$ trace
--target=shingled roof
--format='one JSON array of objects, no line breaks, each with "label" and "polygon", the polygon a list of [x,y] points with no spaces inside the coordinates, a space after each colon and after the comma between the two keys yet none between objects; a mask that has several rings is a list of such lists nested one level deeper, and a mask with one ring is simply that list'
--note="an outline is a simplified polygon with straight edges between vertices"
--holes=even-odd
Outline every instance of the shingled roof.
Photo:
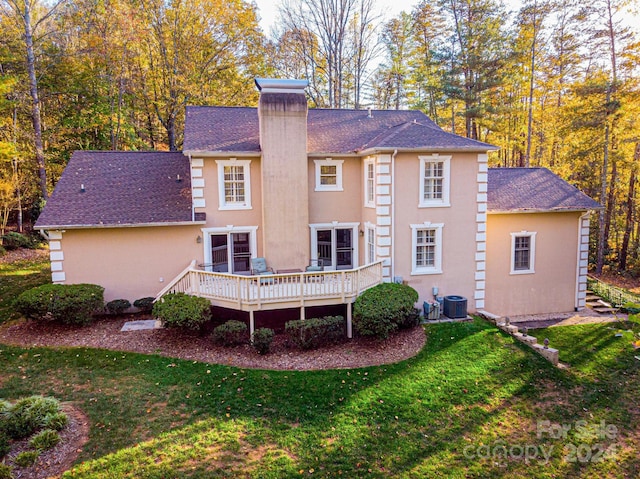
[{"label": "shingled roof", "polygon": [[490,168],[488,174],[488,212],[535,212],[564,211],[583,211],[602,208],[598,203],[556,175],[546,168]]},{"label": "shingled roof", "polygon": [[137,226],[147,224],[172,224],[190,222],[192,218],[192,206],[189,161],[182,153],[166,152],[79,151],[75,151],[34,227],[39,229],[91,227]]},{"label": "shingled roof", "polygon": [[[350,154],[379,149],[426,149],[484,151],[497,149],[491,145],[445,132],[422,112],[413,110],[362,110],[309,109],[308,114],[307,150],[309,154]],[[205,107],[189,106],[186,110],[184,145],[185,153],[207,152],[234,153],[260,153],[258,112],[256,108],[234,107]]]}]

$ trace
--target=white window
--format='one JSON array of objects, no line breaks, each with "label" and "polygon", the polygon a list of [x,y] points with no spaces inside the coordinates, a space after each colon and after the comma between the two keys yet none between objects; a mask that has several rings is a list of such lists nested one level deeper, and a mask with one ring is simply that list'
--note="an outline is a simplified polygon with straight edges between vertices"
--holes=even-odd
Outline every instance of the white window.
[{"label": "white window", "polygon": [[251,160],[239,160],[232,158],[228,160],[216,160],[218,167],[219,209],[223,210],[246,209],[251,209],[251,197],[250,166]]},{"label": "white window", "polygon": [[376,261],[376,241],[375,237],[376,233],[375,226],[367,222],[365,226],[366,250],[366,264],[370,264]]},{"label": "white window", "polygon": [[315,174],[316,182],[315,191],[343,191],[342,170],[343,160],[334,160],[330,158],[322,160],[314,160],[315,166]]},{"label": "white window", "polygon": [[426,207],[449,206],[450,172],[450,156],[442,156],[436,154],[428,156],[420,156],[420,173],[419,177],[420,183],[420,190],[419,207]]},{"label": "white window", "polygon": [[367,207],[375,207],[375,163],[373,159],[369,159],[364,161],[364,205]]},{"label": "white window", "polygon": [[442,234],[443,224],[432,224],[428,223],[411,225],[412,233],[412,275],[429,274],[435,274],[442,273]]},{"label": "white window", "polygon": [[531,232],[524,231],[517,233],[511,233],[511,274],[530,274],[535,273],[535,244],[536,232]]}]

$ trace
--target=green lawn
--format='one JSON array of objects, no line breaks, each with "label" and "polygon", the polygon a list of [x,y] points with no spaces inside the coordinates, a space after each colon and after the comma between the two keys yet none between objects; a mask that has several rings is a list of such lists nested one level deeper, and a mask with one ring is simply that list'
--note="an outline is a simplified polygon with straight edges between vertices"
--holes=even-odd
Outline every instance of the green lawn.
[{"label": "green lawn", "polygon": [[[64,478],[209,478],[388,477],[413,478],[578,477],[611,478],[637,477],[640,472],[638,414],[640,360],[635,360],[631,332],[617,339],[611,325],[554,328],[531,332],[561,349],[561,360],[571,366],[566,370],[557,369],[486,322],[478,320],[470,323],[429,325],[427,345],[417,357],[395,365],[349,370],[298,372],[247,370],[153,356],[88,349],[18,348],[0,345],[0,397],[12,399],[33,394],[45,394],[73,402],[87,413],[90,423],[90,439],[74,468],[65,474]],[[640,333],[640,323],[635,321],[621,326]],[[553,434],[565,425],[566,434]]]}]

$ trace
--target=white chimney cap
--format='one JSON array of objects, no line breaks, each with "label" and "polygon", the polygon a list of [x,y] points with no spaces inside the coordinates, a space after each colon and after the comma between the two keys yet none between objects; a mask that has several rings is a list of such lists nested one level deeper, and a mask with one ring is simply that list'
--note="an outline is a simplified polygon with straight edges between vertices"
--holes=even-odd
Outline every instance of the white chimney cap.
[{"label": "white chimney cap", "polygon": [[304,90],[308,85],[308,80],[286,79],[278,79],[256,78],[255,83],[259,91],[263,93],[297,93],[304,94]]}]

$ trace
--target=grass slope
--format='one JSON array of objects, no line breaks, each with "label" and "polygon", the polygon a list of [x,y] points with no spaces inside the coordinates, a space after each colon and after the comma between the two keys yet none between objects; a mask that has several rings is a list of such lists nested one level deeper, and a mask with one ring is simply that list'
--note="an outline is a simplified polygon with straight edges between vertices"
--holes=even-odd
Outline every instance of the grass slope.
[{"label": "grass slope", "polygon": [[[640,476],[638,419],[639,365],[630,341],[640,330],[637,320],[621,325],[622,337],[609,325],[552,328],[535,332],[539,338],[549,337],[571,369],[560,371],[486,322],[478,320],[470,323],[429,325],[427,346],[416,358],[397,364],[362,369],[304,372],[247,370],[153,356],[92,349],[19,348],[0,345],[0,397],[11,399],[38,393],[73,402],[85,411],[90,421],[90,438],[77,464],[64,478],[287,478],[310,477],[478,478],[513,477],[623,478]],[[615,434],[603,434],[599,426],[616,428]],[[563,425],[569,428],[565,434],[551,434]]]},{"label": "grass slope", "polygon": [[[89,349],[23,349],[3,346],[0,357],[3,368],[0,396],[13,398],[38,393],[73,401],[88,413],[91,423],[90,440],[77,465],[64,478],[258,477],[290,478],[306,476],[333,477],[630,477],[640,463],[631,448],[637,445],[637,434],[630,416],[638,389],[638,368],[631,360],[609,365],[597,379],[577,369],[569,373],[557,370],[481,320],[471,323],[428,326],[428,345],[416,358],[396,365],[362,369],[310,372],[282,372],[247,370],[141,355]],[[538,420],[547,420],[554,424],[573,424],[582,419],[589,427],[603,420],[619,427],[618,452],[614,459],[598,462],[569,462],[567,444],[596,444],[593,438],[577,438],[572,432],[565,438],[537,437]],[[621,341],[608,341],[611,330],[597,326],[590,331],[590,343],[610,359],[627,352]],[[633,390],[628,397],[614,386],[621,376]],[[552,451],[549,464],[544,463],[540,446]],[[523,449],[530,446],[529,460],[525,461]],[[616,377],[610,385],[603,377]],[[562,342],[558,335],[551,341]]]}]

